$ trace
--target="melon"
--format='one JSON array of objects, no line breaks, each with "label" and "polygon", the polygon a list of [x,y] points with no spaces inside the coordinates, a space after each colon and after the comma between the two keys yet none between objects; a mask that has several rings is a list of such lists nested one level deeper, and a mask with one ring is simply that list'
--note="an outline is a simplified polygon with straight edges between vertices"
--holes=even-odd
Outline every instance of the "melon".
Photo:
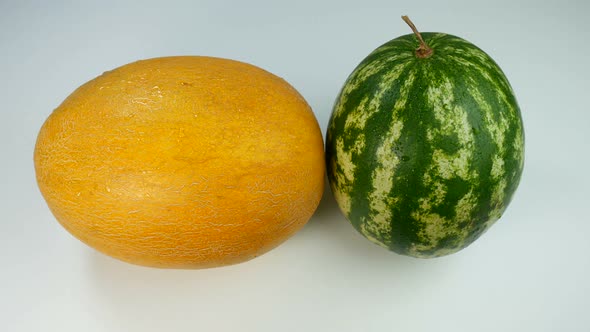
[{"label": "melon", "polygon": [[149,59],[131,63],[107,72],[81,86],[53,111],[40,130],[34,153],[36,176],[40,191],[57,220],[74,236],[102,253],[130,263],[161,268],[205,268],[240,263],[261,255],[282,243],[305,225],[317,207],[323,192],[325,170],[322,134],[314,114],[302,96],[286,81],[256,66],[228,59],[198,56],[181,56]]}]

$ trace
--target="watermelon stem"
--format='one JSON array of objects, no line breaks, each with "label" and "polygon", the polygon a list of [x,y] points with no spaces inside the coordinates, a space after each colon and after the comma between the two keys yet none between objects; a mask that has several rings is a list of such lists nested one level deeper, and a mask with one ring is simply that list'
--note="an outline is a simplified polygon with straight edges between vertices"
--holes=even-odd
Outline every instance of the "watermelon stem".
[{"label": "watermelon stem", "polygon": [[420,43],[420,45],[416,50],[416,56],[419,58],[426,58],[430,57],[433,53],[433,49],[428,46],[415,26],[408,16],[404,15],[403,14],[402,18],[410,27],[416,36]]}]

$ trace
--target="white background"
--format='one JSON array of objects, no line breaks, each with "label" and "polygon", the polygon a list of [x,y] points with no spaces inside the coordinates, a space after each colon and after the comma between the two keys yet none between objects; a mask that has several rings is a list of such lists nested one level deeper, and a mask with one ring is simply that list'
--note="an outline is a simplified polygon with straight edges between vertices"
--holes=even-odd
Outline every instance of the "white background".
[{"label": "white background", "polygon": [[[590,331],[590,219],[587,212],[590,196],[590,153],[589,64],[590,6],[588,1],[391,1],[233,1],[96,1],[13,1],[0,1],[0,142],[1,146],[0,181],[0,331],[456,331]],[[520,187],[504,217],[473,245],[454,255],[438,259],[422,260],[399,256],[365,241],[342,217],[328,191],[315,216],[303,230],[280,247],[259,258],[240,265],[207,270],[159,270],[125,264],[93,251],[69,235],[52,217],[35,184],[32,156],[37,132],[47,116],[74,88],[107,70],[135,60],[167,55],[208,55],[237,59],[258,65],[286,79],[307,98],[325,132],[333,101],[348,74],[369,52],[386,41],[411,31],[399,17],[407,13],[422,31],[440,31],[462,36],[484,49],[501,65],[511,82],[521,106],[526,132],[526,163]]]}]

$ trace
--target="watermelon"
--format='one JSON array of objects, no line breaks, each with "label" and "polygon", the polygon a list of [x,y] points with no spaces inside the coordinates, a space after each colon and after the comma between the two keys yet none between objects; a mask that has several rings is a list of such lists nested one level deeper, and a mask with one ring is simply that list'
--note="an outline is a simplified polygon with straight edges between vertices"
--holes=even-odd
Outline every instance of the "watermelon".
[{"label": "watermelon", "polygon": [[524,134],[521,113],[510,84],[501,69],[492,58],[475,45],[461,38],[445,33],[419,33],[408,18],[404,18],[415,32],[389,41],[373,51],[350,74],[336,100],[328,125],[326,143],[326,159],[329,184],[340,209],[356,230],[369,240],[399,254],[424,258],[444,256],[461,250],[481,236],[505,211],[520,181],[524,162]]}]

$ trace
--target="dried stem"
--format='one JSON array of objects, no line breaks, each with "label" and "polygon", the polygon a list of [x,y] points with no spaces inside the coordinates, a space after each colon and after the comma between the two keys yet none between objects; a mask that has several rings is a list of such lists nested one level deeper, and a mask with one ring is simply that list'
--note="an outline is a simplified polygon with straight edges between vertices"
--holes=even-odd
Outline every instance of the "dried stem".
[{"label": "dried stem", "polygon": [[433,49],[428,46],[423,39],[420,33],[415,26],[408,16],[404,15],[402,18],[410,27],[416,36],[420,43],[420,45],[416,51],[416,56],[420,58],[426,58],[430,57],[433,53]]}]

